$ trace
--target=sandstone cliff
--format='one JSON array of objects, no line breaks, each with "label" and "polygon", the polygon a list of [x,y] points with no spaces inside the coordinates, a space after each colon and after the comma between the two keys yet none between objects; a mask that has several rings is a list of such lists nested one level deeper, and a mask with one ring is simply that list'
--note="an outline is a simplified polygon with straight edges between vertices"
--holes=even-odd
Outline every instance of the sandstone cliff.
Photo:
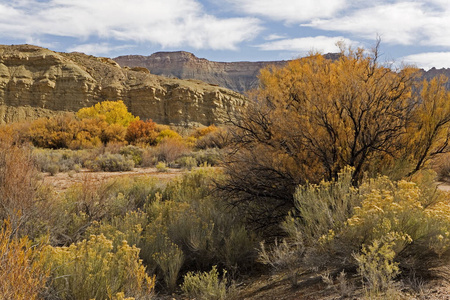
[{"label": "sandstone cliff", "polygon": [[197,57],[191,53],[182,51],[177,52],[158,52],[148,56],[133,55],[121,56],[113,59],[122,66],[135,67],[145,67],[153,74],[184,79],[195,79],[228,88],[241,93],[248,90],[258,88],[258,80],[257,76],[261,68],[271,65],[281,66],[285,64],[285,61],[262,62],[216,62]]},{"label": "sandstone cliff", "polygon": [[89,56],[79,53],[59,53],[35,46],[27,45],[17,45],[15,46],[0,46],[0,121],[5,122],[25,118],[31,118],[44,115],[49,111],[76,111],[81,108],[106,100],[123,100],[133,114],[143,119],[150,118],[159,123],[181,125],[195,123],[200,123],[205,125],[222,123],[230,112],[241,109],[246,103],[245,97],[235,92],[194,80],[179,80],[154,75],[143,68],[122,68],[112,59]]}]

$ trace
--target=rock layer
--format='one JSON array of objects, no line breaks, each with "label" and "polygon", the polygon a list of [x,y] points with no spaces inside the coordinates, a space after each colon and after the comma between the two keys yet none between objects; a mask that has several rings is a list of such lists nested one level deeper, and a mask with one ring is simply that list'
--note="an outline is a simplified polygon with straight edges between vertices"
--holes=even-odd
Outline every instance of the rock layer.
[{"label": "rock layer", "polygon": [[[246,104],[246,100],[242,95],[227,89],[194,80],[186,80],[172,79],[151,74],[145,68],[122,68],[114,61],[108,58],[90,56],[80,53],[59,53],[35,46],[27,45],[18,45],[14,46],[0,46],[0,108],[0,116],[2,123],[19,117],[23,115],[27,118],[42,115],[39,111],[76,111],[83,107],[90,106],[98,102],[106,100],[123,100],[133,114],[138,116],[142,119],[152,119],[158,123],[184,125],[198,123],[206,125],[223,123],[231,112],[242,109]],[[31,107],[31,113],[23,113],[14,118],[8,115],[8,111],[19,111],[10,107],[16,108],[23,107]]]},{"label": "rock layer", "polygon": [[168,77],[174,77],[182,79],[195,79],[224,87],[241,93],[258,87],[258,76],[260,69],[271,65],[282,66],[287,62],[283,61],[253,62],[216,62],[197,57],[192,53],[181,51],[175,52],[158,52],[148,56],[133,55],[121,56],[113,59],[122,66],[147,68],[152,74],[161,75]]}]

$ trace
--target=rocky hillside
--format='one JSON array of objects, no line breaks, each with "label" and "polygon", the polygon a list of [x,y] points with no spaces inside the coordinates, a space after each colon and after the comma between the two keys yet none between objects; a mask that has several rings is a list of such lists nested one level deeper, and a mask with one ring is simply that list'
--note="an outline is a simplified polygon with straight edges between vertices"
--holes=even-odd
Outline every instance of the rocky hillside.
[{"label": "rocky hillside", "polygon": [[148,69],[153,74],[184,79],[195,79],[228,88],[241,93],[248,90],[258,88],[258,82],[257,76],[261,68],[271,65],[283,66],[286,61],[260,62],[216,62],[197,57],[192,53],[181,51],[177,52],[158,52],[148,56],[133,55],[121,56],[113,59],[122,66],[135,67],[143,67]]},{"label": "rocky hillside", "polygon": [[51,111],[74,111],[104,100],[123,100],[132,113],[144,119],[150,118],[157,122],[167,124],[183,124],[200,123],[206,125],[223,122],[230,112],[242,108],[247,103],[243,96],[233,91],[194,80],[182,80],[153,75],[146,68],[122,68],[112,59],[89,56],[79,53],[59,53],[35,46],[27,45],[18,45],[14,46],[0,46],[0,123],[18,119],[39,117]]}]

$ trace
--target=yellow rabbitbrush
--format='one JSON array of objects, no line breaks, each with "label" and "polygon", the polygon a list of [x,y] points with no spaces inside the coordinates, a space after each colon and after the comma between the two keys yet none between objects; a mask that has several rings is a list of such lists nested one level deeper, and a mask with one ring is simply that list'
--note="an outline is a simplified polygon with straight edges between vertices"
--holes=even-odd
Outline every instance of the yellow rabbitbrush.
[{"label": "yellow rabbitbrush", "polygon": [[139,257],[139,249],[133,246],[129,246],[125,240],[114,252],[113,243],[102,235],[92,235],[89,239],[73,244],[68,247],[55,247],[47,246],[46,251],[48,264],[51,268],[52,286],[58,297],[65,299],[112,299],[120,293],[141,299],[152,299],[155,278],[147,275],[145,269]]}]

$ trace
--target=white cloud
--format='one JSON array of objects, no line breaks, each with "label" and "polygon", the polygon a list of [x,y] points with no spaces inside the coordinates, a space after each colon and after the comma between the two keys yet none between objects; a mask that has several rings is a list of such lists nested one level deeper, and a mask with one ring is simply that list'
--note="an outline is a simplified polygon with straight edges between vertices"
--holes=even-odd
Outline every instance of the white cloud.
[{"label": "white cloud", "polygon": [[264,40],[270,41],[286,38],[286,36],[277,34],[270,34],[270,35],[264,38]]},{"label": "white cloud", "polygon": [[331,17],[339,11],[346,7],[346,0],[335,0],[331,1],[327,0],[258,0],[226,0],[224,1],[232,4],[237,12],[244,12],[253,15],[263,16],[272,19],[280,21],[285,21],[289,23],[308,21],[315,18],[324,17]]},{"label": "white cloud", "polygon": [[25,39],[38,38],[47,35],[70,37],[86,40],[92,37],[99,38],[157,44],[163,47],[175,47],[188,46],[199,49],[236,49],[237,45],[246,40],[250,40],[261,31],[260,22],[254,18],[219,18],[205,13],[201,4],[195,0],[112,0],[108,1],[98,0],[50,0],[45,3],[35,0],[28,0],[14,1],[0,0],[0,37],[21,38]]},{"label": "white cloud", "polygon": [[427,52],[429,53],[424,53],[409,55],[402,58],[402,61],[408,64],[416,65],[418,67],[427,70],[433,67],[440,68],[450,68],[450,52]]},{"label": "white cloud", "polygon": [[305,53],[311,51],[318,51],[324,53],[332,53],[339,52],[339,47],[335,44],[340,41],[344,42],[347,46],[357,46],[357,43],[341,36],[335,37],[316,36],[318,37],[305,37],[301,38],[287,39],[279,40],[262,44],[257,46],[262,50],[289,51],[297,51],[301,53]]},{"label": "white cloud", "polygon": [[[313,27],[318,29],[345,32],[351,33],[363,38],[373,39],[379,34],[384,42],[392,44],[411,45],[415,44],[441,46],[450,46],[450,24],[449,20],[450,8],[448,1],[442,0],[430,0],[428,1],[417,1],[390,3],[383,3],[375,2],[374,6],[354,10],[353,12],[345,16],[337,16],[333,18],[312,20],[309,24],[302,25]],[[444,2],[447,2],[446,7]]]}]

